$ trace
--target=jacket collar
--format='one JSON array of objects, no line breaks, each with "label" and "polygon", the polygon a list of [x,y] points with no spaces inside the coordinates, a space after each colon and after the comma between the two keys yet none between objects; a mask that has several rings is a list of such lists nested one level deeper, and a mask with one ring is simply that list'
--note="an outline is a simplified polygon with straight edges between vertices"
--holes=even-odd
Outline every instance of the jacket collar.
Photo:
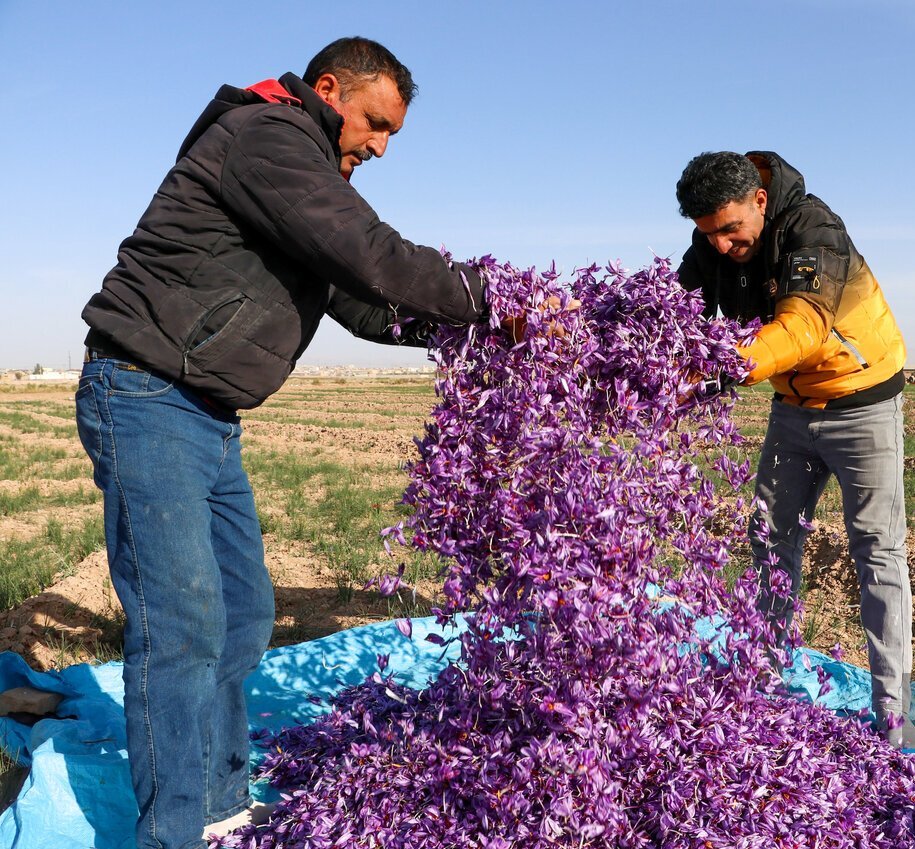
[{"label": "jacket collar", "polygon": [[[339,140],[343,124],[343,117],[318,96],[316,92],[294,73],[289,72],[280,77],[278,82],[294,99],[300,101],[298,106],[289,104],[288,108],[297,109],[311,118],[327,138],[339,166],[340,153]],[[201,135],[225,113],[240,106],[279,101],[273,97],[266,98],[254,90],[237,88],[229,85],[223,85],[197,120],[180,147],[177,158],[184,156]]]},{"label": "jacket collar", "polygon": [[332,107],[319,97],[312,87],[308,85],[298,75],[288,72],[279,78],[280,84],[292,95],[301,102],[301,110],[312,118],[328,138],[338,159],[340,155],[339,140],[344,121],[343,117]]},{"label": "jacket collar", "polygon": [[807,195],[804,180],[802,174],[776,153],[769,151],[751,151],[745,154],[754,164],[760,172],[768,197],[765,219],[772,220],[785,210],[795,205]]}]

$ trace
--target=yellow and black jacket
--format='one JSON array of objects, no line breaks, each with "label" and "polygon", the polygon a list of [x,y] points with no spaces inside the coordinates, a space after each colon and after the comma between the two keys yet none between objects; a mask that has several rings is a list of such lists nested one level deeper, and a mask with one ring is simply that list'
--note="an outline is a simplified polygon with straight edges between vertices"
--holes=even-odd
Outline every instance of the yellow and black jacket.
[{"label": "yellow and black jacket", "polygon": [[754,365],[746,384],[770,380],[778,397],[785,402],[817,408],[853,407],[894,397],[904,386],[905,343],[877,281],[849,237],[841,219],[818,198],[806,193],[803,176],[775,153],[754,151],[747,154],[760,171],[768,198],[761,248],[750,262],[742,265],[718,253],[701,232],[694,230],[691,248],[686,251],[679,272],[681,285],[690,290],[701,288],[708,317],[720,312],[743,323],[759,317],[764,323],[753,342],[741,351]]}]

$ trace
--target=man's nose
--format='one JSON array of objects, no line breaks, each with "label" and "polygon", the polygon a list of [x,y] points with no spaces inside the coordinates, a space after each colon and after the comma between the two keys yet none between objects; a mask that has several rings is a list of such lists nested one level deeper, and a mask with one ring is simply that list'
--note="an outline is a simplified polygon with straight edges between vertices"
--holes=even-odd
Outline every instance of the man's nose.
[{"label": "man's nose", "polygon": [[713,246],[722,255],[727,254],[733,246],[731,240],[726,236],[722,235],[710,236],[710,240]]},{"label": "man's nose", "polygon": [[366,145],[373,155],[379,157],[383,156],[387,146],[389,138],[389,133],[379,133],[372,136]]}]

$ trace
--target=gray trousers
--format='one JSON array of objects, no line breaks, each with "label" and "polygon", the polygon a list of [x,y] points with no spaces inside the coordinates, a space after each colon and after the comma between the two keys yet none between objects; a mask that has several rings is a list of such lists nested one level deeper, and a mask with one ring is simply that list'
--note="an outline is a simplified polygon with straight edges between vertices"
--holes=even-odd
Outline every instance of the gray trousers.
[{"label": "gray trousers", "polygon": [[756,518],[769,524],[770,536],[767,546],[750,533],[761,582],[760,606],[773,622],[791,622],[791,605],[768,592],[768,571],[762,560],[772,548],[778,557],[778,568],[787,571],[795,599],[800,588],[802,551],[807,532],[799,522],[800,514],[812,521],[816,505],[831,474],[836,475],[841,491],[845,526],[859,584],[861,620],[866,635],[872,680],[873,708],[878,719],[885,719],[887,712],[908,714],[911,700],[910,681],[912,665],[912,601],[906,557],[905,538],[906,527],[903,482],[903,431],[902,394],[892,399],[856,409],[831,411],[807,409],[773,401],[757,475],[756,495],[768,508],[768,513],[758,509]]}]

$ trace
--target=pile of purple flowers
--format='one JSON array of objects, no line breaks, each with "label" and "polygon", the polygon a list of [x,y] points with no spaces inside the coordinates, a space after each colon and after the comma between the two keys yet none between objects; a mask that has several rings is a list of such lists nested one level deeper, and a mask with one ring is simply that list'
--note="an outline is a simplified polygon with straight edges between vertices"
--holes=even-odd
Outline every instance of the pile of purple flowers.
[{"label": "pile of purple flowers", "polygon": [[[436,614],[444,626],[459,612],[472,611],[460,632],[461,663],[450,665],[422,692],[402,687],[382,670],[336,699],[331,713],[316,722],[269,736],[261,773],[284,790],[284,799],[266,827],[243,829],[215,846],[269,849],[589,847],[739,848],[915,847],[915,768],[863,725],[787,695],[773,666],[772,631],[756,611],[756,574],[731,565],[728,554],[746,534],[745,507],[734,491],[751,476],[729,413],[732,397],[698,391],[697,377],[741,377],[744,364],[733,348],[748,333],[723,320],[704,321],[698,298],[683,291],[663,259],[631,276],[617,266],[583,269],[565,286],[554,274],[519,270],[486,257],[476,263],[488,282],[489,324],[441,330],[435,342],[439,402],[421,442],[405,499],[414,511],[406,526],[389,529],[389,537],[445,559],[445,605]],[[504,329],[505,319],[523,316],[527,327],[518,343]]]}]

